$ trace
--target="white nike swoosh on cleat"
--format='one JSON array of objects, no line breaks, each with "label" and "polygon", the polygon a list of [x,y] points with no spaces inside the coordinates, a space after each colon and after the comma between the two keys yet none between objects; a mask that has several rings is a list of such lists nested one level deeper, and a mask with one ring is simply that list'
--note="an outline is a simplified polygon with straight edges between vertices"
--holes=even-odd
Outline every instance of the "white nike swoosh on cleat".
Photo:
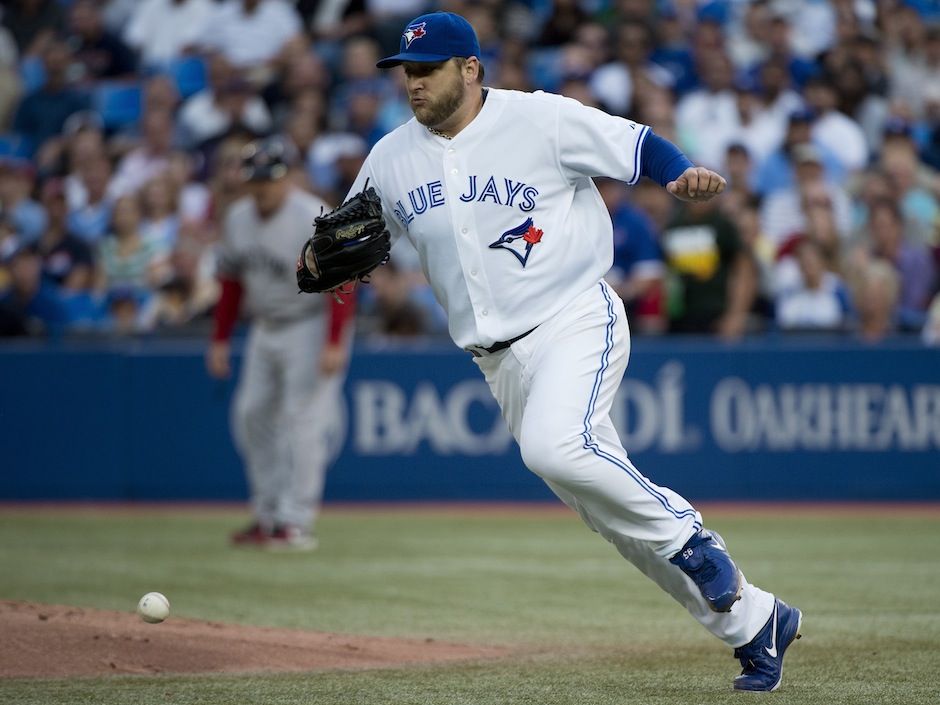
[{"label": "white nike swoosh on cleat", "polygon": [[775,602],[772,618],[772,642],[770,648],[764,647],[768,655],[773,658],[777,657],[776,637],[777,615],[777,606]]}]

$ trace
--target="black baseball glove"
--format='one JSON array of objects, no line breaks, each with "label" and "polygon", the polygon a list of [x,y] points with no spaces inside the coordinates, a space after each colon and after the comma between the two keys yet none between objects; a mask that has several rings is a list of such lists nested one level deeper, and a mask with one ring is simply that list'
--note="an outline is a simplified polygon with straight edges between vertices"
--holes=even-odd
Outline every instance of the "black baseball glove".
[{"label": "black baseball glove", "polygon": [[297,263],[297,282],[301,291],[309,293],[332,291],[347,283],[361,280],[376,268],[388,260],[390,248],[390,235],[382,216],[381,202],[374,188],[367,188],[337,208],[316,218],[314,234],[304,245]]}]

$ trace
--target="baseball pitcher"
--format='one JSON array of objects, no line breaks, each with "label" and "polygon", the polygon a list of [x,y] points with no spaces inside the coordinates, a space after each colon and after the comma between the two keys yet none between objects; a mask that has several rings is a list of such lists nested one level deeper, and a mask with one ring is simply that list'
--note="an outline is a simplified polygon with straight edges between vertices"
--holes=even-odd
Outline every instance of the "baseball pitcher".
[{"label": "baseball pitcher", "polygon": [[[631,462],[608,415],[630,355],[630,336],[622,302],[602,280],[613,258],[611,220],[591,177],[608,176],[633,185],[644,175],[658,182],[680,201],[707,201],[722,192],[726,181],[715,172],[695,166],[673,145],[641,124],[613,116],[557,95],[485,88],[478,41],[468,21],[452,13],[433,13],[418,17],[404,28],[399,53],[377,63],[383,69],[401,65],[414,118],[382,139],[371,151],[351,192],[350,201],[378,199],[391,238],[407,237],[418,251],[426,276],[447,314],[452,339],[472,356],[485,377],[520,448],[524,462],[595,531],[689,611],[709,631],[731,647],[744,668],[732,683],[737,690],[768,691],[780,686],[784,651],[800,634],[802,612],[747,582],[716,533],[703,528],[701,514],[681,495],[646,478]],[[303,289],[315,290],[363,275],[361,258],[353,268],[317,256],[335,250],[336,237],[319,228],[301,258],[298,279]],[[361,245],[375,251],[369,266],[380,263],[382,227],[369,237],[363,225]],[[367,217],[365,204],[349,217]]]}]

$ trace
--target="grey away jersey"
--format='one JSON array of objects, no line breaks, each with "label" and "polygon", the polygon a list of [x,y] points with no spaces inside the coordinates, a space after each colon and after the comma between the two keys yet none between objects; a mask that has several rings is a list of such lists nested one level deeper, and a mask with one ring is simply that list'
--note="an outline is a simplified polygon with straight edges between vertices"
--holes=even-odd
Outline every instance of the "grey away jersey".
[{"label": "grey away jersey", "polygon": [[314,220],[326,206],[323,200],[293,187],[280,210],[265,221],[261,218],[251,197],[244,197],[233,204],[225,218],[223,237],[219,254],[219,272],[221,276],[240,281],[243,287],[243,308],[249,316],[274,320],[291,320],[318,314],[324,310],[324,296],[299,295],[296,280],[296,261],[303,245],[312,233]]}]

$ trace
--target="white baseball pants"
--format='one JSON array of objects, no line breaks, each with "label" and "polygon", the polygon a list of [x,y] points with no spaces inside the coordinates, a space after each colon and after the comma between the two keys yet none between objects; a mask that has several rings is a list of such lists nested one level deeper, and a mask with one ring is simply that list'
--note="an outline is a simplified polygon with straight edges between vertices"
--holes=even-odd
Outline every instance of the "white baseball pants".
[{"label": "white baseball pants", "polygon": [[237,447],[245,464],[255,518],[265,524],[289,524],[308,529],[319,513],[327,467],[341,447],[345,431],[345,416],[342,389],[344,374],[325,377],[319,373],[320,354],[326,334],[326,326],[322,315],[287,323],[270,324],[260,320],[253,324],[247,342],[238,386],[232,408],[232,428]]},{"label": "white baseball pants", "polygon": [[521,450],[523,461],[591,528],[613,544],[620,553],[687,609],[708,630],[731,647],[747,644],[766,623],[774,606],[774,596],[745,582],[742,598],[729,613],[712,613],[696,585],[678,568],[668,561],[702,525],[700,514],[680,495],[647,479],[631,464],[608,414],[627,365],[630,349],[629,328],[621,299],[601,281],[507,350],[474,358],[484,375]]}]

